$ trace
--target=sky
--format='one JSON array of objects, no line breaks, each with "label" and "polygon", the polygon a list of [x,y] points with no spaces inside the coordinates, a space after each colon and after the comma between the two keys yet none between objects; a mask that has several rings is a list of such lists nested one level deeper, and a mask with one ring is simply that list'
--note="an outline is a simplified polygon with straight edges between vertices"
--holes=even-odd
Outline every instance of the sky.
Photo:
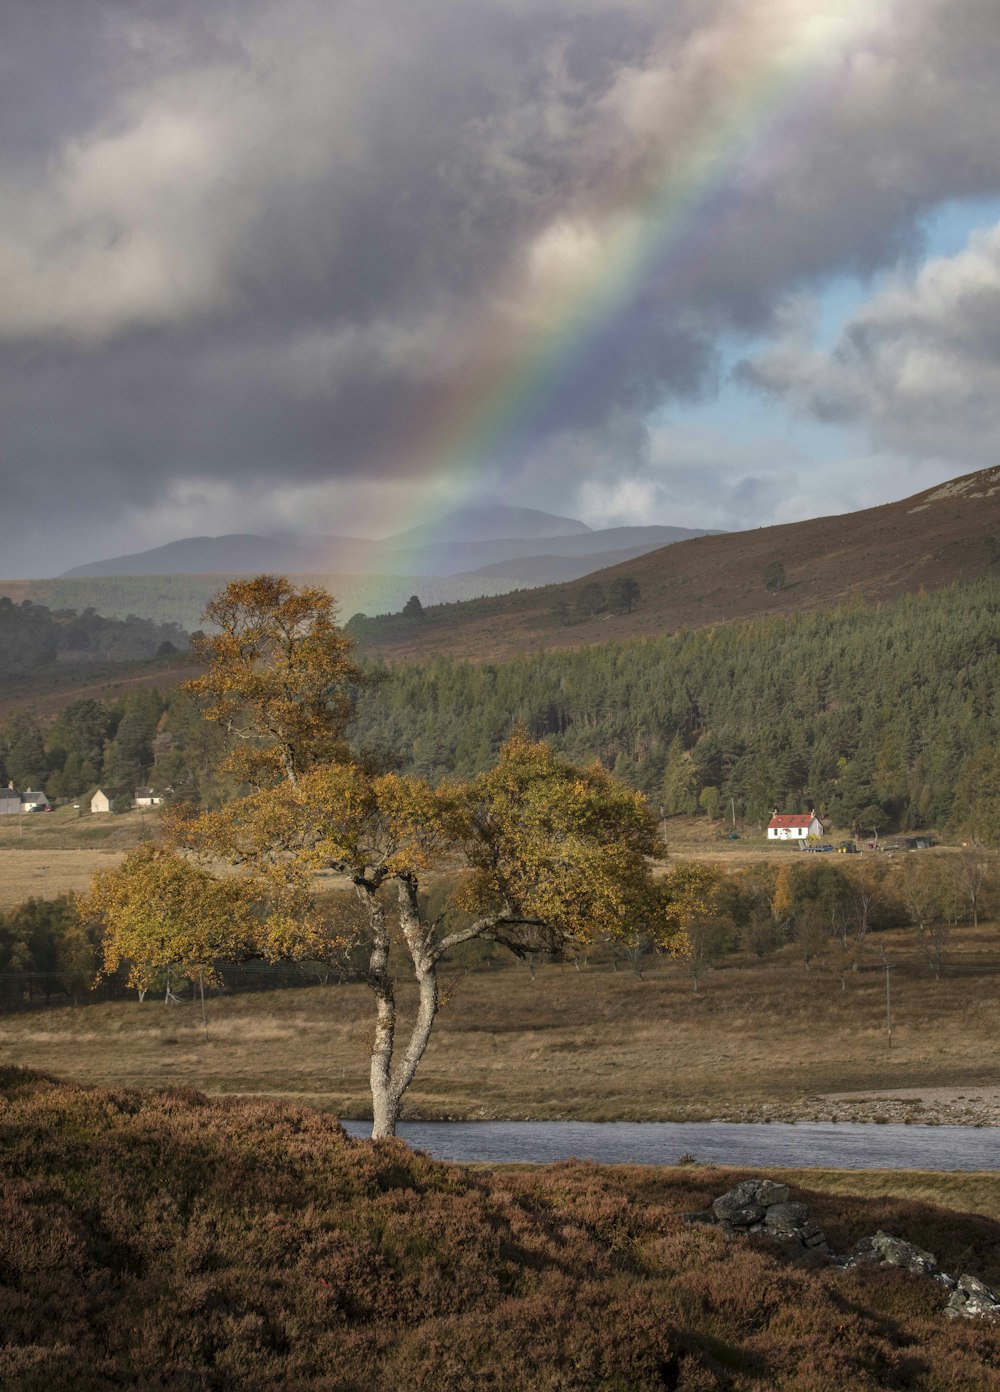
[{"label": "sky", "polygon": [[39,576],[186,536],[242,531],[385,536],[463,502],[496,498],[580,518],[593,526],[651,522],[732,530],[873,506],[997,462],[1000,389],[1000,7],[992,0],[376,0],[5,0],[0,72],[0,492],[5,576]]}]

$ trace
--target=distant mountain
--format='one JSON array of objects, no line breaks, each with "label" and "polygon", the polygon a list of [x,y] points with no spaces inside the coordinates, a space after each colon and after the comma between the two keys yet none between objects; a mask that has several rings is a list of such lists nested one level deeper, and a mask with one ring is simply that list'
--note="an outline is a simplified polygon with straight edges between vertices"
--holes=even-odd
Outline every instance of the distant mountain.
[{"label": "distant mountain", "polygon": [[215,537],[206,536],[181,539],[143,552],[128,554],[75,567],[65,572],[63,578],[109,576],[230,574],[274,572],[283,573],[308,573],[332,568],[321,559],[335,546],[346,551],[357,547],[359,559],[370,543],[346,538],[332,538],[322,544],[293,538],[267,537],[248,534],[232,534]]},{"label": "distant mountain", "polygon": [[961,477],[898,502],[857,512],[736,533],[704,535],[635,556],[592,577],[607,593],[617,576],[634,578],[640,585],[642,600],[630,613],[616,614],[606,607],[594,617],[582,616],[575,605],[585,578],[492,597],[426,609],[418,624],[394,616],[369,622],[361,634],[366,650],[405,660],[443,651],[475,660],[506,658],[539,646],[570,647],[803,609],[814,609],[860,600],[875,601],[1000,572],[1000,466]]},{"label": "distant mountain", "polygon": [[411,547],[435,544],[443,539],[459,536],[468,541],[541,538],[586,534],[592,531],[584,522],[530,508],[518,507],[500,503],[466,505],[446,514],[438,521],[412,528],[390,537],[393,543]]},{"label": "distant mountain", "polygon": [[452,576],[451,580],[509,582],[506,586],[498,586],[497,593],[505,589],[536,587],[569,582],[611,566],[616,566],[647,553],[650,549],[648,543],[634,547],[628,547],[582,555],[535,555],[514,558],[483,566],[471,571],[459,572]]},{"label": "distant mountain", "polygon": [[592,556],[590,568],[605,563],[597,558],[619,549],[636,554],[704,532],[666,526],[626,527],[591,530],[584,523],[531,509],[493,504],[460,509],[430,523],[378,541],[346,537],[304,538],[281,534],[262,536],[240,534],[182,539],[153,549],[78,566],[66,572],[63,578],[154,575],[227,575],[247,573],[394,575],[447,577],[525,557],[550,556]]}]

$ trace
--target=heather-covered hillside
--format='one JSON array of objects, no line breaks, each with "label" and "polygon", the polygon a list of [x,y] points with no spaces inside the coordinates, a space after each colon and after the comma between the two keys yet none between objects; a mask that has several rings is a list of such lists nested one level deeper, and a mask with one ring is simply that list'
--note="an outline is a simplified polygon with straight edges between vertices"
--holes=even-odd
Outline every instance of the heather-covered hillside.
[{"label": "heather-covered hillside", "polygon": [[[702,1208],[737,1177],[718,1170],[607,1169],[575,1163],[516,1173],[473,1172],[431,1161],[398,1142],[350,1142],[333,1119],[313,1111],[251,1100],[210,1101],[197,1093],[99,1092],[8,1069],[1,1076],[0,1380],[10,1392],[70,1387],[80,1392],[126,1387],[175,1389],[276,1388],[340,1392],[663,1392],[906,1388],[971,1392],[1000,1388],[1000,1329],[947,1322],[940,1286],[902,1271],[805,1270],[763,1239],[728,1240],[716,1231],[686,1224],[681,1213]],[[881,1225],[936,1252],[943,1264],[998,1282],[1000,1227],[991,1220],[911,1202],[805,1194],[833,1246],[842,1248]]]}]

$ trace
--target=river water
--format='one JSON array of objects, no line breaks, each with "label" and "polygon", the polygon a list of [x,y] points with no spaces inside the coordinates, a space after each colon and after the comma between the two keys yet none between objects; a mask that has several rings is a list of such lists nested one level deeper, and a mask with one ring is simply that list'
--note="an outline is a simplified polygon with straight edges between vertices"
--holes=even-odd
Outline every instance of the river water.
[{"label": "river water", "polygon": [[[409,1145],[442,1160],[462,1162],[553,1162],[573,1157],[605,1163],[673,1165],[683,1155],[727,1166],[863,1169],[980,1170],[1000,1169],[1000,1128],[844,1123],[748,1124],[744,1123],[404,1122],[398,1133]],[[362,1138],[370,1133],[370,1122],[349,1121],[342,1123],[350,1135]]]}]

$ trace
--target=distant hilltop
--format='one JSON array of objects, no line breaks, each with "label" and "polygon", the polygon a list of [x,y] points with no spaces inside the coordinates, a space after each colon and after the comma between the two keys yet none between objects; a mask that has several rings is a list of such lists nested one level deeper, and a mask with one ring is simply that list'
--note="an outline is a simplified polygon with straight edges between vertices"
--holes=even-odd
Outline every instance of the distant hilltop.
[{"label": "distant hilltop", "polygon": [[184,538],[150,550],[90,563],[68,570],[63,578],[169,575],[229,575],[268,572],[300,575],[357,574],[457,577],[481,575],[503,581],[510,566],[510,586],[543,584],[574,577],[687,538],[706,534],[705,530],[658,526],[593,529],[578,520],[533,509],[493,503],[470,505],[446,514],[436,521],[378,540],[339,536],[316,538],[287,534],[269,535],[238,534]]},{"label": "distant hilltop", "polygon": [[[702,535],[618,561],[597,575],[569,577],[543,587],[426,609],[423,622],[416,626],[393,619],[372,620],[362,632],[365,649],[396,659],[419,658],[437,651],[474,659],[505,659],[538,647],[573,647],[636,636],[648,636],[734,620],[838,605],[858,599],[880,600],[1000,573],[1000,467],[993,466],[949,481],[899,501],[860,511],[734,533]],[[581,612],[580,593],[583,585],[593,585],[605,596],[625,577],[639,585],[642,601],[618,614],[597,596]]]}]

